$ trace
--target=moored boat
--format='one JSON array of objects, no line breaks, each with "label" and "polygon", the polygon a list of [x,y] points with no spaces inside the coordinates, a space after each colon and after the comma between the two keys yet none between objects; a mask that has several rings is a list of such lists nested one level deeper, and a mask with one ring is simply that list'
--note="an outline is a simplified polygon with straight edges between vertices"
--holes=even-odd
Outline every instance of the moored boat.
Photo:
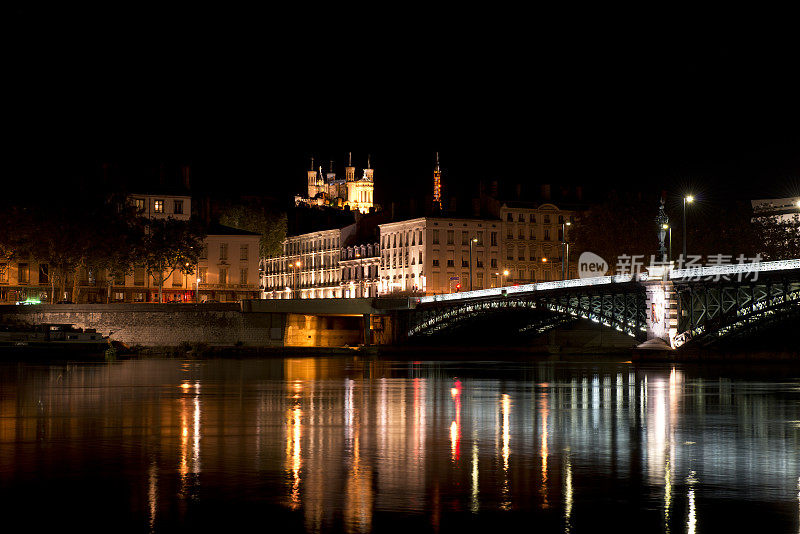
[{"label": "moored boat", "polygon": [[60,354],[103,354],[110,346],[108,336],[104,336],[93,329],[84,329],[76,328],[71,324],[41,324],[30,326],[16,326],[0,325],[0,355],[9,354],[46,353],[56,356]]}]

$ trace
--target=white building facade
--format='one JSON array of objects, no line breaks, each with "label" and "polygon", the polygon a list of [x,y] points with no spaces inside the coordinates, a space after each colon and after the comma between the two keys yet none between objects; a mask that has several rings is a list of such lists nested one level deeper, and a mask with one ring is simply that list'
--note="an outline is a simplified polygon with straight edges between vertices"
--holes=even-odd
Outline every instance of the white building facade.
[{"label": "white building facade", "polygon": [[438,294],[497,286],[499,282],[497,274],[500,250],[500,220],[455,218],[423,217],[379,225],[381,250],[379,293]]}]

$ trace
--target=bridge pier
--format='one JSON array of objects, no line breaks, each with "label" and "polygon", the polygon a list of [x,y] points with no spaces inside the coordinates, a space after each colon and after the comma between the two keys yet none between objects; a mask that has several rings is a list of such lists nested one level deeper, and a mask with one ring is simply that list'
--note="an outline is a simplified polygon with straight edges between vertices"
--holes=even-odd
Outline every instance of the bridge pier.
[{"label": "bridge pier", "polygon": [[669,272],[668,268],[657,268],[649,269],[648,280],[643,282],[646,292],[646,332],[648,345],[653,345],[652,340],[662,340],[670,349],[675,348],[674,340],[677,334],[678,312],[678,298],[673,284],[665,274]]}]

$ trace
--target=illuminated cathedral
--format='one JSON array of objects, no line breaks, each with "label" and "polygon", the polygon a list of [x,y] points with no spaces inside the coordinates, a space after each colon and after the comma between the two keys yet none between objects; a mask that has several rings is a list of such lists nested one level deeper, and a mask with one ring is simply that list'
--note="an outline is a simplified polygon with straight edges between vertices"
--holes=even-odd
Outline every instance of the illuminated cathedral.
[{"label": "illuminated cathedral", "polygon": [[330,164],[329,170],[324,172],[322,166],[315,168],[314,159],[311,159],[311,166],[307,172],[308,186],[307,198],[297,195],[294,200],[297,205],[328,206],[343,209],[347,206],[352,210],[356,210],[362,213],[368,213],[372,207],[379,208],[374,203],[374,171],[371,167],[369,155],[361,177],[356,180],[356,168],[352,163],[352,153],[349,153],[344,178],[337,177],[332,160]]}]

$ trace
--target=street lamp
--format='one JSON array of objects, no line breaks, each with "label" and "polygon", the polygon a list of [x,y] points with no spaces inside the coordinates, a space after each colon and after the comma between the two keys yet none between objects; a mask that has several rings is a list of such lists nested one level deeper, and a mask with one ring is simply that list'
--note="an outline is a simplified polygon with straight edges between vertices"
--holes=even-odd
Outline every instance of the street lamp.
[{"label": "street lamp", "polygon": [[470,281],[469,286],[471,292],[473,289],[473,245],[478,242],[478,238],[473,238],[470,240],[469,257],[469,267]]},{"label": "street lamp", "polygon": [[[300,282],[300,268],[302,264],[302,262],[301,261],[297,261],[293,264],[297,271],[296,280],[292,280],[294,286],[299,286]],[[290,291],[290,298],[294,298],[294,291]],[[294,268],[293,268],[292,272],[293,278],[295,273]]]},{"label": "street lamp", "polygon": [[671,226],[668,224],[663,224],[661,228],[668,232],[669,245],[668,250],[668,260],[671,264],[672,260],[672,249],[671,230]]},{"label": "street lamp", "polygon": [[199,303],[199,283],[201,282],[201,278],[197,276],[196,281],[196,303]]},{"label": "street lamp", "polygon": [[693,195],[688,195],[683,198],[683,261],[685,262],[687,258],[687,234],[686,211],[686,207],[687,203],[693,203],[694,199]]},{"label": "street lamp", "polygon": [[569,257],[569,245],[567,241],[566,234],[566,227],[571,225],[571,221],[565,221],[562,225],[562,281],[565,280],[565,267],[568,263]]},{"label": "street lamp", "polygon": [[501,287],[504,287],[504,280],[509,276],[510,272],[508,269],[505,269],[502,274],[503,274],[503,277],[501,277]]}]

